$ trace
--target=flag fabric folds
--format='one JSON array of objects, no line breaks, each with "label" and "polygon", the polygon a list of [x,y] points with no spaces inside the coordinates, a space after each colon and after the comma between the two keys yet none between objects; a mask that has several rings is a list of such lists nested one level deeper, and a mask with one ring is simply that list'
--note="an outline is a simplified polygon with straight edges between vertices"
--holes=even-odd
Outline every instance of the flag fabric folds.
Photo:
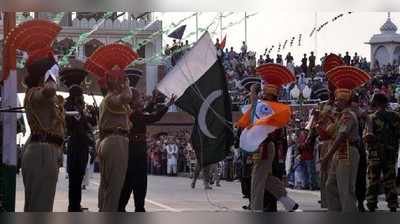
[{"label": "flag fabric folds", "polygon": [[184,33],[186,28],[186,25],[183,25],[179,27],[169,34],[168,37],[176,39],[180,39],[178,40],[182,39]]},{"label": "flag fabric folds", "polygon": [[195,120],[191,138],[192,145],[195,151],[199,163],[203,166],[223,160],[227,155],[233,142],[231,100],[227,88],[226,78],[223,67],[217,56],[217,50],[214,45],[208,32],[206,32],[199,40],[178,62],[158,85],[157,89],[169,98],[174,94],[177,98],[175,104],[183,110],[193,116]]},{"label": "flag fabric folds", "polygon": [[225,48],[226,42],[226,34],[220,44],[219,48],[223,50]]},{"label": "flag fabric folds", "polygon": [[291,110],[289,106],[285,104],[267,101],[258,100],[255,106],[253,112],[251,106],[237,122],[237,126],[244,129],[241,134],[240,139],[240,147],[241,149],[251,153],[257,151],[260,145],[268,136],[271,133],[275,130],[283,127],[287,125],[290,120],[291,116]]}]

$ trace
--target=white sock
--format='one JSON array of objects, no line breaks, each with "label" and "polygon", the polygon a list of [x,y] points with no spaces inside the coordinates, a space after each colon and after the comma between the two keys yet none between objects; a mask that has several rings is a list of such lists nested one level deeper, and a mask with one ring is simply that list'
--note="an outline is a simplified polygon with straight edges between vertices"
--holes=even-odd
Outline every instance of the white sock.
[{"label": "white sock", "polygon": [[282,203],[285,208],[285,210],[289,211],[293,211],[293,209],[296,203],[294,200],[287,196],[284,196],[278,199],[278,201]]}]

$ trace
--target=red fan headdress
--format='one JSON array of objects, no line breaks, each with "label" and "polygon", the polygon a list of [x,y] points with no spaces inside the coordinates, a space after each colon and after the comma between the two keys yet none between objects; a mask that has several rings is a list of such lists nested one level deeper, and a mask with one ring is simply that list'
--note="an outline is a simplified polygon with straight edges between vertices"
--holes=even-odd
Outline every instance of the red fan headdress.
[{"label": "red fan headdress", "polygon": [[296,80],[295,79],[295,78],[291,71],[285,67],[279,64],[265,64],[256,68],[256,73],[260,75],[264,82],[264,92],[277,96],[279,91],[283,85],[286,85]]},{"label": "red fan headdress", "polygon": [[98,78],[98,82],[101,87],[105,87],[106,80],[110,78],[114,79],[123,78],[125,73],[124,69],[135,60],[138,58],[138,54],[134,51],[127,45],[117,43],[113,43],[102,47],[97,49],[87,60],[85,64],[85,69],[91,74]]},{"label": "red fan headdress", "polygon": [[371,78],[368,73],[367,73],[362,70],[355,67],[349,66],[338,66],[330,70],[326,75],[329,81],[335,88],[335,99],[341,99],[350,100],[352,95],[352,90],[361,86],[370,80]]},{"label": "red fan headdress", "polygon": [[[45,20],[30,20],[22,23],[14,29],[7,34],[5,41],[5,49],[16,49],[27,52],[28,58],[26,64],[30,76],[35,76],[42,75],[56,63],[53,53],[52,49],[52,45],[58,34],[61,30],[61,27],[57,24],[53,22]],[[8,74],[5,73],[4,80],[8,78]],[[40,61],[47,61],[42,63],[36,63]]]},{"label": "red fan headdress", "polygon": [[325,74],[331,70],[332,69],[338,66],[342,66],[346,64],[345,63],[342,58],[335,54],[329,54],[324,60],[322,67],[323,71]]}]

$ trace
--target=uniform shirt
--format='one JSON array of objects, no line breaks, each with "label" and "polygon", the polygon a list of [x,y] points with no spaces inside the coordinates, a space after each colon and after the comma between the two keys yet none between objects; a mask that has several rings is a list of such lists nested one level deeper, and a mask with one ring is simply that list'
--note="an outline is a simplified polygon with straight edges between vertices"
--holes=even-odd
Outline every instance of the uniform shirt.
[{"label": "uniform shirt", "polygon": [[43,87],[35,87],[28,90],[25,97],[24,104],[26,112],[28,123],[31,129],[32,134],[50,134],[64,139],[65,116],[64,113],[64,106],[63,108],[64,101],[63,97],[57,95],[53,97],[48,98],[42,94]]},{"label": "uniform shirt", "polygon": [[131,112],[130,108],[128,104],[122,104],[115,98],[118,97],[110,92],[102,101],[99,110],[99,114],[100,114],[98,123],[100,132],[104,130],[113,130],[117,131],[119,129],[126,130],[124,131],[129,131],[131,124],[129,120],[129,116]]},{"label": "uniform shirt", "polygon": [[145,143],[145,138],[136,140],[135,135],[145,135],[146,133],[146,125],[159,121],[165,114],[168,110],[168,107],[164,106],[160,106],[162,107],[156,109],[150,113],[148,112],[138,111],[134,111],[130,116],[130,120],[132,123],[132,127],[130,131],[130,135],[135,138],[134,139],[135,143]]},{"label": "uniform shirt", "polygon": [[353,112],[350,108],[346,108],[346,109],[342,111],[337,122],[337,131],[335,136],[344,135],[345,139],[339,147],[340,147],[338,151],[336,153],[336,158],[339,159],[348,159],[349,153],[349,146],[359,142],[360,140],[359,129],[359,125],[357,116],[354,111]]},{"label": "uniform shirt", "polygon": [[377,111],[369,116],[369,125],[367,125],[366,132],[374,136],[375,142],[368,146],[370,149],[398,151],[400,134],[400,115],[393,111]]}]

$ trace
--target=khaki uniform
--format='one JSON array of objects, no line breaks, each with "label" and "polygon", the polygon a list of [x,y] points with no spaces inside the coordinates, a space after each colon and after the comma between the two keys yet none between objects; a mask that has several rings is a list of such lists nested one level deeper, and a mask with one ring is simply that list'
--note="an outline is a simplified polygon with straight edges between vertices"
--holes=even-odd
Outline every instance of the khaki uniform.
[{"label": "khaki uniform", "polygon": [[251,210],[262,211],[264,208],[264,195],[265,189],[277,198],[275,199],[280,199],[281,197],[285,197],[287,194],[284,184],[276,177],[272,176],[272,164],[275,157],[275,147],[273,142],[269,142],[266,148],[261,145],[262,150],[267,150],[267,154],[266,159],[256,159],[253,164],[251,184],[251,193],[250,206]]},{"label": "khaki uniform", "polygon": [[359,128],[357,116],[351,109],[345,109],[340,115],[338,121],[337,119],[335,136],[343,135],[347,136],[336,152],[331,162],[326,185],[327,203],[329,211],[333,211],[354,212],[358,211],[356,203],[355,187],[356,183],[358,165],[360,156],[358,150],[354,145],[355,143],[359,142]]},{"label": "khaki uniform", "polygon": [[[22,165],[22,172],[25,189],[25,206],[24,211],[31,212],[51,212],[53,208],[54,199],[59,170],[59,160],[62,152],[61,145],[44,142],[35,142],[28,140],[26,148],[23,156]],[[48,98],[42,95],[42,88],[38,87],[27,91],[24,103],[28,122],[31,129],[32,135],[38,134],[45,135],[50,135],[62,139],[64,138],[64,128],[65,124],[63,106],[63,98],[59,96]]]},{"label": "khaki uniform", "polygon": [[[327,154],[329,147],[332,142],[332,138],[335,130],[335,120],[334,109],[331,105],[325,104],[321,111],[322,111],[316,126],[319,136],[319,141],[318,148],[321,159]],[[320,172],[320,176],[321,184],[320,182],[321,200],[321,208],[327,208],[326,193],[326,183],[328,176],[328,171],[330,166],[330,162],[326,164],[321,164]]]},{"label": "khaki uniform", "polygon": [[98,146],[98,155],[100,159],[100,172],[101,178],[98,197],[100,212],[117,212],[118,208],[121,191],[123,187],[128,164],[128,147],[129,141],[128,136],[120,133],[128,133],[130,126],[129,116],[130,112],[129,105],[123,105],[118,100],[118,96],[109,93],[103,100],[100,106],[100,110],[99,125],[100,135],[104,135],[101,133],[110,133],[100,137],[100,141]]}]

